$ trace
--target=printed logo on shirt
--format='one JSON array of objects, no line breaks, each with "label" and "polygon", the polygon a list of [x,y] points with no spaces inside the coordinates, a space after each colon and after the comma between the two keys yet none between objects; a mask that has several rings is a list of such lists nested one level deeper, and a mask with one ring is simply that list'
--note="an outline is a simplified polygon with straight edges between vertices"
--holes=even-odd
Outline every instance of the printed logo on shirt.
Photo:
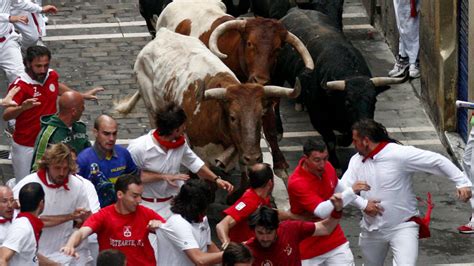
[{"label": "printed logo on shirt", "polygon": [[240,202],[240,203],[236,205],[235,209],[239,211],[242,210],[245,206],[246,208],[246,204],[244,202]]},{"label": "printed logo on shirt", "polygon": [[132,236],[131,227],[132,226],[124,226],[123,231],[124,238],[125,237],[130,237]]},{"label": "printed logo on shirt", "polygon": [[290,255],[292,252],[292,248],[288,243],[287,246],[284,250],[284,252],[288,255],[286,256],[290,256]]},{"label": "printed logo on shirt", "polygon": [[50,84],[49,86],[49,90],[52,92],[56,91],[54,90],[56,89],[54,84]]},{"label": "printed logo on shirt", "polygon": [[142,247],[144,246],[144,242],[141,240],[128,240],[114,239],[110,238],[109,240],[110,246],[115,247]]},{"label": "printed logo on shirt", "polygon": [[261,264],[261,266],[273,266],[273,265],[272,261],[271,261],[267,259],[268,260],[264,260]]}]

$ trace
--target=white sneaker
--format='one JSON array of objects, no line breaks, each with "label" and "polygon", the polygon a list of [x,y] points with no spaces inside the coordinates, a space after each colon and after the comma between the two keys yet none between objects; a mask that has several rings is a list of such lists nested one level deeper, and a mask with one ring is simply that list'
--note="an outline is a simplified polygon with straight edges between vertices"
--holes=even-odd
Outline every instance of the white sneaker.
[{"label": "white sneaker", "polygon": [[398,77],[403,76],[403,75],[408,67],[409,67],[408,57],[402,57],[399,55],[397,55],[396,60],[396,62],[393,69],[389,71],[388,75],[391,77]]},{"label": "white sneaker", "polygon": [[418,64],[410,64],[409,69],[409,77],[412,78],[418,78],[420,77],[420,73],[419,66]]}]

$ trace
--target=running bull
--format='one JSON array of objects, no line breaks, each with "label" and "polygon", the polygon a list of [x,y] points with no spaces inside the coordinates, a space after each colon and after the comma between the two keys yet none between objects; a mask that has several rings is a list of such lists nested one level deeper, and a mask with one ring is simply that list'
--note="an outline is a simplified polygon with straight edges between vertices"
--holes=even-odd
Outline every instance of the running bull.
[{"label": "running bull", "polygon": [[[198,0],[193,1],[179,0],[171,3],[164,9],[157,21],[157,27],[165,27],[173,31],[198,38],[216,54],[230,68],[241,82],[255,82],[263,85],[269,82],[274,68],[278,53],[285,43],[289,44],[301,58],[307,68],[314,69],[314,64],[308,51],[301,41],[291,33],[277,20],[261,18],[237,19],[225,13],[225,7],[220,1]],[[271,148],[274,168],[277,175],[283,178],[288,177],[285,169],[289,167],[278,145],[273,106],[274,101],[267,101],[266,111],[263,120],[263,127],[266,138]]]},{"label": "running bull", "polygon": [[269,97],[297,97],[300,92],[300,86],[292,89],[275,86],[263,86],[257,83],[240,83],[232,71],[196,38],[177,34],[161,27],[158,31],[155,39],[146,45],[138,55],[134,68],[140,88],[138,92],[130,98],[119,103],[114,107],[119,113],[128,114],[142,97],[149,113],[149,117],[153,117],[160,108],[171,102],[175,102],[181,105],[187,114],[187,136],[194,151],[209,164],[216,165],[216,160],[221,162],[229,169],[238,161],[241,166],[247,166],[262,161],[262,154],[260,146],[260,135],[263,113]]},{"label": "running bull", "polygon": [[[289,47],[285,47],[280,53],[274,76],[279,78],[274,84],[282,84],[285,80],[292,84],[297,76],[301,81],[303,98],[313,127],[320,133],[328,147],[331,162],[336,168],[340,168],[340,164],[336,154],[336,145],[347,146],[351,144],[351,127],[353,123],[363,118],[374,118],[376,96],[388,89],[389,85],[403,82],[404,78],[373,77],[365,60],[362,55],[345,37],[339,30],[337,24],[327,16],[317,11],[294,8],[281,20],[286,28],[300,38],[306,45],[317,67],[314,71],[306,71],[303,63],[298,55]],[[335,130],[342,134],[341,138],[336,142]],[[279,129],[281,129],[281,119],[279,122]]]}]

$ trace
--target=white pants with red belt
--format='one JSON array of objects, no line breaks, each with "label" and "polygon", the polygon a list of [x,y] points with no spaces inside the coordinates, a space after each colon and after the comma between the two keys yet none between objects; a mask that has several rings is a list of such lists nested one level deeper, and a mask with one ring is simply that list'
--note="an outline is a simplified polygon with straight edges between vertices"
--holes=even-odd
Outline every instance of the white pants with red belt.
[{"label": "white pants with red belt", "polygon": [[14,23],[15,29],[21,34],[22,38],[21,43],[22,49],[26,50],[29,47],[36,45],[38,45],[40,40],[42,36],[44,36],[43,32],[45,29],[45,23],[43,22],[43,18],[41,14],[35,13],[24,13],[24,15],[28,17],[28,23],[24,24],[19,22]]},{"label": "white pants with red belt", "polygon": [[363,229],[359,237],[359,245],[363,254],[364,260],[364,265],[368,266],[383,265],[389,249],[393,252],[393,265],[416,265],[418,254],[418,243],[419,225],[411,221],[400,224],[394,228],[370,232]]},{"label": "white pants with red belt", "polygon": [[[0,44],[0,69],[4,70],[6,74],[9,83],[13,82],[16,78],[24,72],[24,67],[21,53],[20,44],[21,37],[14,31],[12,26],[12,31],[5,36],[0,36],[0,40],[4,40]],[[3,91],[3,95],[7,92]]]}]

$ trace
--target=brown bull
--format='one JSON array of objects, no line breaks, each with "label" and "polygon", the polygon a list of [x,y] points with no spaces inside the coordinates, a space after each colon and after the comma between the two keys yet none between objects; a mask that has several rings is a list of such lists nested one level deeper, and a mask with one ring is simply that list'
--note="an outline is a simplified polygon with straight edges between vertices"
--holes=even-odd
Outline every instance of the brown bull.
[{"label": "brown bull", "polygon": [[[163,11],[157,21],[157,28],[164,27],[176,32],[198,38],[216,54],[220,57],[227,66],[231,69],[241,82],[255,82],[263,85],[270,81],[272,71],[275,65],[278,53],[285,43],[291,44],[301,55],[305,66],[310,69],[314,69],[314,64],[307,50],[301,41],[289,32],[285,28],[279,21],[271,19],[261,18],[237,19],[225,13],[225,8],[220,1],[185,1],[181,0],[170,3]],[[289,167],[283,155],[278,146],[277,133],[275,126],[275,117],[273,106],[276,99],[267,102],[265,115],[263,119],[263,127],[266,138],[270,145],[275,169],[285,169]]]},{"label": "brown bull", "polygon": [[255,83],[247,83],[241,84],[231,71],[197,39],[173,33],[165,29],[160,29],[157,33],[156,38],[143,49],[138,56],[135,65],[135,70],[140,89],[131,99],[117,105],[115,109],[121,113],[129,113],[141,97],[144,101],[151,118],[160,108],[171,102],[175,102],[181,105],[188,116],[187,125],[187,135],[194,150],[206,161],[210,164],[216,164],[216,159],[221,158],[223,154],[230,153],[224,161],[228,163],[236,162],[232,158],[237,159],[242,166],[247,166],[262,160],[260,145],[260,134],[264,110],[267,105],[268,98],[279,97],[296,97],[300,92],[300,87],[296,90],[274,86],[265,86]]}]

